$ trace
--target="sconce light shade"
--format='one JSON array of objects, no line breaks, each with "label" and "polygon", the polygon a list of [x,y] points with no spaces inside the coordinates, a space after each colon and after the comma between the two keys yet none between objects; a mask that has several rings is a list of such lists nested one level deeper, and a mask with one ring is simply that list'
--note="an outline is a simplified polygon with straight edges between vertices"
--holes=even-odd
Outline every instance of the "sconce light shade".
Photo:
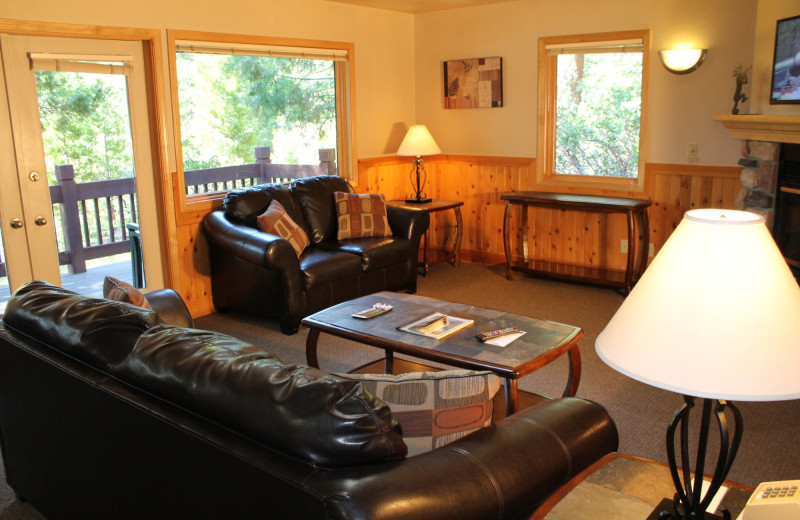
[{"label": "sconce light shade", "polygon": [[707,55],[707,49],[665,49],[660,51],[660,56],[663,64],[666,69],[676,74],[687,74],[697,69],[705,59]]}]

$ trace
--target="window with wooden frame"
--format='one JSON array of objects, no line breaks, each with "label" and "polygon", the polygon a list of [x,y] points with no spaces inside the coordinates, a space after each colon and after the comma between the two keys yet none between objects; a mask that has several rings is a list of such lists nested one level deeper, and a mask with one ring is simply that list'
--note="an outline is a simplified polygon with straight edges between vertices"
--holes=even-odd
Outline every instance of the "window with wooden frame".
[{"label": "window with wooden frame", "polygon": [[223,197],[228,190],[263,183],[283,181],[320,174],[339,175],[354,181],[351,109],[351,84],[353,45],[348,43],[314,41],[176,31],[168,31],[168,38],[177,166],[178,174],[175,179],[175,195],[182,207],[191,204],[193,209],[206,206]]},{"label": "window with wooden frame", "polygon": [[543,186],[585,188],[634,192],[643,190],[646,119],[647,80],[649,72],[649,30],[539,38],[539,107],[537,184]]}]

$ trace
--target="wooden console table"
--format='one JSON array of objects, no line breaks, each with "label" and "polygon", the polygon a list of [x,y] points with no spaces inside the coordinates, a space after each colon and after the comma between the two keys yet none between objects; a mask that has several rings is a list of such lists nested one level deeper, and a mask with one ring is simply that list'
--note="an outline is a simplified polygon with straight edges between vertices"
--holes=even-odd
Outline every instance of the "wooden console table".
[{"label": "wooden console table", "polygon": [[429,260],[429,245],[428,241],[430,228],[424,233],[423,259],[421,267],[421,274],[426,277],[429,274],[430,266],[450,260],[455,267],[458,267],[460,262],[460,250],[463,232],[463,227],[460,207],[464,205],[463,201],[453,201],[434,199],[429,202],[423,203],[409,203],[403,200],[392,200],[387,202],[387,204],[428,212],[429,214],[441,211],[450,210],[454,211],[456,219],[456,231],[453,249],[452,251],[443,250],[435,252],[431,249],[431,255]]},{"label": "wooden console table", "polygon": [[[626,198],[526,191],[501,195],[501,199],[506,201],[503,236],[506,261],[506,276],[511,279],[511,269],[553,278],[592,283],[620,288],[624,294],[628,293],[645,269],[649,247],[649,224],[647,208],[653,203],[649,200]],[[626,215],[628,228],[628,253],[626,269],[624,274],[612,270],[578,266],[571,266],[550,262],[529,260],[528,250],[528,214],[527,210],[529,206],[589,212],[610,213],[622,213]],[[510,229],[509,224],[513,205],[518,205],[522,207],[521,228],[523,258],[521,262],[513,262],[511,254]],[[638,241],[636,229],[638,224]]]}]

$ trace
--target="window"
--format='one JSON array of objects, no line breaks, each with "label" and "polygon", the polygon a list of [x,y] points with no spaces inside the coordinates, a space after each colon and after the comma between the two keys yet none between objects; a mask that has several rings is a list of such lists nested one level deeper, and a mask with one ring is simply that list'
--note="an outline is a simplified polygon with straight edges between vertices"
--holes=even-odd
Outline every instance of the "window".
[{"label": "window", "polygon": [[643,186],[645,107],[649,46],[649,30],[628,32],[541,38],[539,52],[540,99],[539,136],[539,184],[612,189],[641,190]]},{"label": "window", "polygon": [[170,31],[174,109],[177,131],[176,154],[182,181],[181,195],[187,203],[219,198],[229,189],[320,174],[334,174],[351,178],[349,67],[352,51],[351,45],[328,42],[308,42],[212,35],[205,39],[200,35]]}]

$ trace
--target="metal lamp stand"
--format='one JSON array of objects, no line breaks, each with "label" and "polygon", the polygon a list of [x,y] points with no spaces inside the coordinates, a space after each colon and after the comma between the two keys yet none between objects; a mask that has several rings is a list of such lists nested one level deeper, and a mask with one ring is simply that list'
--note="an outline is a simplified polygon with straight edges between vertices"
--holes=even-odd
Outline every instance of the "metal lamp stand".
[{"label": "metal lamp stand", "polygon": [[[710,503],[722,485],[736,455],[741,440],[743,423],[741,414],[736,406],[723,400],[704,399],[695,465],[695,480],[693,485],[689,464],[689,416],[694,404],[694,397],[684,395],[685,404],[676,412],[667,430],[667,452],[669,469],[677,492],[673,500],[666,498],[659,503],[647,520],[664,520],[668,519],[683,520],[731,520],[730,512],[724,509],[720,510],[721,516],[706,512]],[[719,432],[720,447],[716,466],[708,489],[703,496],[703,475],[712,413],[716,420]],[[675,449],[676,433],[679,426],[683,484],[680,479]],[[730,410],[734,419],[732,438],[725,412],[726,408]]]},{"label": "metal lamp stand", "polygon": [[[422,192],[427,181],[427,173],[424,167],[424,162],[420,156],[417,156],[415,160],[410,173],[411,183],[415,190],[415,197],[410,199],[406,199],[406,203],[415,203],[419,204],[424,203],[431,202],[432,198],[427,198],[425,193]],[[424,176],[421,182],[420,170],[422,170]],[[416,184],[414,181],[414,174],[416,171]]]}]

